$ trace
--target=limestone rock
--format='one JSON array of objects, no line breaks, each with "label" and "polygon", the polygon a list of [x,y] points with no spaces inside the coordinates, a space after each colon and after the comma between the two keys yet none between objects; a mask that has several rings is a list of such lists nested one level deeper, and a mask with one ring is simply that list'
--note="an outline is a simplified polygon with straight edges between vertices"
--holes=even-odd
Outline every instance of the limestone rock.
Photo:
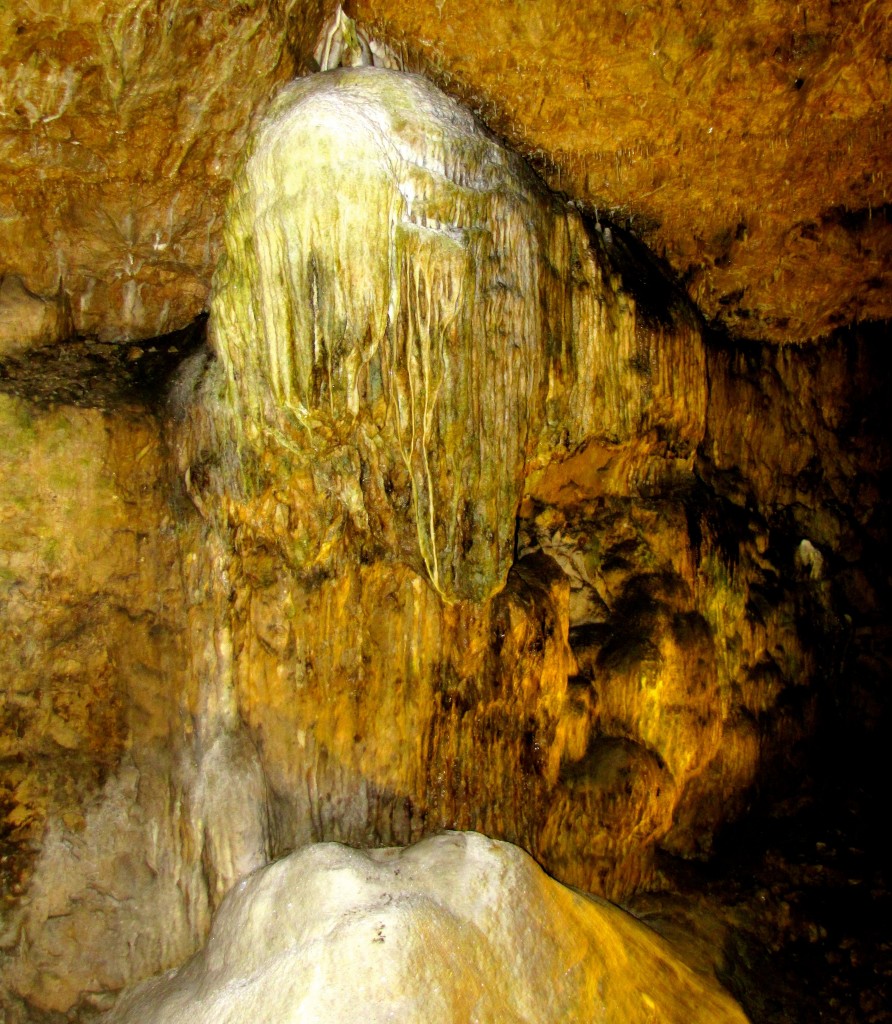
[{"label": "limestone rock", "polygon": [[[201,594],[216,593],[205,628],[227,638],[189,702],[198,721],[210,707],[248,734],[268,786],[269,816],[253,848],[280,853],[312,841],[409,842],[436,827],[472,828],[522,844],[562,880],[618,898],[654,883],[658,847],[689,857],[707,851],[719,826],[741,811],[761,771],[788,762],[815,723],[814,650],[801,633],[802,594],[760,544],[759,524],[735,520],[736,553],[728,549],[725,499],[705,492],[691,472],[705,422],[706,353],[694,318],[629,237],[593,226],[548,193],[468,115],[418,78],[369,68],[318,75],[285,90],[252,145],[234,191],[212,317],[217,360],[204,360],[180,387],[175,442],[188,488],[209,524],[194,569]],[[401,412],[424,387],[426,357],[443,371],[429,397],[430,433],[413,441]],[[221,811],[209,827],[221,850],[239,847],[238,832]],[[734,399],[714,354],[713,393],[733,411]],[[454,503],[472,495],[481,513],[463,523]],[[405,249],[405,239],[431,236],[430,246]],[[760,480],[761,462],[752,456],[746,477]],[[715,407],[716,433],[734,422]],[[493,282],[527,282],[517,295]],[[755,429],[735,439],[746,446],[762,436]],[[511,369],[517,351],[529,376]],[[538,402],[522,388],[539,380]],[[489,365],[486,379],[466,369]]]},{"label": "limestone rock", "polygon": [[59,301],[60,296],[49,299],[30,294],[19,277],[4,277],[0,283],[0,360],[21,354],[30,349],[64,337],[67,331],[64,303]]},{"label": "limestone rock", "polygon": [[49,5],[5,6],[0,17],[0,276],[17,275],[29,295],[52,310],[57,303],[64,314],[53,329],[51,314],[38,325],[36,304],[19,327],[21,343],[62,339],[70,332],[106,340],[150,337],[183,327],[204,309],[219,246],[220,214],[236,158],[252,120],[278,84],[294,76],[301,49],[308,54],[323,17],[318,4],[268,2],[206,6],[167,0],[159,4],[138,0],[75,0],[62,10]]},{"label": "limestone rock", "polygon": [[445,833],[407,849],[357,851],[331,844],[309,847],[242,880],[218,910],[206,947],[187,965],[128,994],[104,1020],[109,1024],[218,1024],[254,1019],[273,1024],[294,1020],[383,1022],[392,1020],[531,1024],[665,1021],[669,1024],[746,1024],[744,1015],[712,978],[697,975],[677,961],[660,938],[614,906],[585,897],[552,881],[520,850],[473,833]]},{"label": "limestone rock", "polygon": [[[322,7],[105,3],[0,11],[0,144],[0,386],[36,401],[0,400],[0,659],[4,681],[0,737],[0,1017],[12,1024],[94,1020],[121,987],[183,961],[204,938],[213,906],[267,860],[321,839],[372,846],[413,841],[442,827],[471,828],[518,843],[562,881],[620,898],[658,884],[656,851],[703,857],[719,829],[787,780],[798,788],[807,746],[822,729],[843,757],[847,732],[881,730],[888,703],[888,441],[884,327],[844,331],[815,349],[710,341],[653,258],[604,214],[641,217],[709,314],[775,339],[806,338],[845,317],[887,314],[885,185],[867,169],[883,131],[870,59],[883,51],[882,2],[864,7],[863,25],[837,4],[793,40],[774,2],[729,13],[720,30],[660,28],[682,61],[646,95],[669,116],[629,118],[638,84],[605,105],[603,90],[657,60],[648,35],[662,12],[567,11],[550,37],[537,16],[485,3],[458,13],[439,3],[383,14],[391,38],[424,25],[427,65],[473,103],[526,153],[546,144],[556,163],[545,177],[588,201],[591,217],[548,192],[515,154],[425,81],[374,71],[317,76],[288,87],[254,140],[238,178],[214,309],[213,351],[189,359],[165,411],[180,478],[171,483],[155,414],[128,404],[149,352],[112,341],[169,329],[204,306],[235,158],[275,88],[309,51]],[[744,88],[784,117],[750,143],[702,130],[710,99],[682,97],[696,68],[727,91]],[[536,109],[495,109],[507,83],[543,86]],[[460,28],[485,18],[485,59]],[[729,45],[753,74],[723,78]],[[491,42],[520,32],[529,60]],[[744,195],[771,195],[756,216],[738,208]],[[390,855],[347,856],[377,871]],[[793,58],[812,69],[790,89]],[[582,42],[566,62],[566,33]]]},{"label": "limestone rock", "polygon": [[[41,408],[1,395],[0,424],[4,441],[0,460],[0,654],[4,690],[0,716],[0,1019],[18,1024],[53,1014],[105,1009],[109,992],[183,960],[198,943],[208,911],[199,845],[192,840],[178,694],[184,690],[184,610],[171,511],[164,499],[162,446],[156,421],[144,409],[130,408],[109,416],[95,409]],[[163,927],[145,925],[154,913],[164,916]]]},{"label": "limestone rock", "polygon": [[[484,597],[503,582],[512,554],[513,523],[524,464],[545,392],[540,304],[525,297],[539,294],[537,211],[530,174],[518,160],[483,133],[471,117],[423,80],[369,68],[299,80],[281,95],[255,141],[231,206],[226,229],[227,254],[216,281],[211,334],[239,396],[248,431],[262,416],[276,425],[280,408],[291,412],[310,437],[347,433],[364,413],[409,481],[420,559],[436,589],[447,595]],[[353,520],[366,518],[359,492],[347,500]]]},{"label": "limestone rock", "polygon": [[[36,853],[26,885],[17,886],[18,901],[7,899],[0,940],[0,1019],[11,1024],[26,1024],[58,1012],[84,1020],[109,1007],[119,989],[183,961],[202,939],[208,924],[208,897],[197,844],[189,841],[194,826],[188,805],[182,797],[187,781],[164,748],[139,745],[134,755],[125,755],[116,771],[98,791],[71,802],[64,812],[50,796],[46,827],[30,845]],[[43,766],[31,775],[33,795],[39,798],[52,771]],[[67,764],[72,789],[90,782],[81,765]],[[20,800],[27,790],[22,786],[17,795]]]},{"label": "limestone rock", "polygon": [[[685,280],[690,296],[732,332],[776,341],[816,339],[843,323],[889,317],[888,126],[889,83],[882,70],[890,49],[888,0],[863,5],[827,3],[797,14],[782,0],[733,8],[720,1],[682,12],[667,0],[626,11],[610,7],[572,10],[554,0],[536,7],[424,0],[409,7],[393,0],[364,0],[349,7],[363,33],[398,55],[402,66],[425,71],[526,157],[535,159],[549,183],[613,222],[630,222]],[[0,276],[16,276],[40,302],[71,312],[66,327],[104,339],[146,337],[181,327],[205,307],[219,243],[223,204],[248,128],[281,84],[311,66],[320,28],[335,5],[324,0],[265,0],[253,4],[133,0],[73,0],[62,13],[49,4],[7,5],[0,18]]]},{"label": "limestone rock", "polygon": [[[673,686],[643,686],[636,669],[602,696],[597,713],[567,687],[579,668],[569,646],[569,577],[538,533],[520,558],[518,527],[531,503],[660,493],[692,483],[692,460],[705,423],[705,351],[692,310],[625,236],[610,237],[542,187],[525,165],[444,95],[419,77],[365,67],[317,75],[284,89],[250,147],[227,214],[225,258],[216,277],[209,336],[218,358],[193,362],[175,389],[172,437],[188,492],[208,523],[203,537],[193,536],[195,590],[210,611],[203,628],[221,639],[209,664],[196,664],[189,706],[209,741],[245,728],[269,786],[269,849],[278,854],[315,840],[407,843],[438,827],[471,828],[523,844],[572,883],[617,895],[652,881],[654,851],[686,786],[714,755],[721,733],[714,671],[690,684],[684,672],[710,656],[709,640],[693,629],[690,655],[673,645],[673,623],[690,609],[655,606],[653,633],[672,669]],[[626,801],[623,769],[607,770],[612,796],[576,816],[560,781],[601,737],[647,748],[631,761],[651,782]],[[239,848],[238,828],[212,807],[206,833],[221,850]],[[233,877],[227,865],[209,865],[209,876]]]}]

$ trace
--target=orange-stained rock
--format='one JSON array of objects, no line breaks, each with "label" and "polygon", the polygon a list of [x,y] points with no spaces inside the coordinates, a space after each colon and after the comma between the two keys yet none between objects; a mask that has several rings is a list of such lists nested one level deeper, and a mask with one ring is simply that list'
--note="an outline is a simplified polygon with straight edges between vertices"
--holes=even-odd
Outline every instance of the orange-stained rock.
[{"label": "orange-stained rock", "polygon": [[[209,328],[217,359],[197,359],[175,388],[173,437],[187,489],[209,524],[193,569],[205,634],[216,636],[212,653],[194,668],[190,705],[201,726],[199,771],[221,772],[217,750],[254,749],[256,769],[269,787],[251,822],[230,826],[231,804],[210,802],[206,826],[223,855],[209,858],[221,892],[239,876],[239,864],[316,839],[407,842],[439,826],[473,828],[521,843],[575,884],[617,894],[652,881],[652,856],[686,784],[712,760],[722,735],[711,640],[681,580],[645,623],[628,597],[625,629],[644,631],[647,671],[666,677],[642,689],[642,660],[631,641],[612,690],[592,707],[567,690],[580,668],[569,651],[570,583],[543,536],[530,536],[528,557],[519,558],[517,524],[526,476],[535,469],[529,504],[548,491],[551,467],[594,449],[618,452],[623,471],[587,484],[591,494],[652,494],[692,483],[691,466],[706,414],[705,352],[694,317],[681,299],[624,236],[607,237],[545,191],[522,164],[437,90],[415,75],[367,68],[335,71],[284,90],[252,143],[232,196]],[[651,828],[635,820],[637,804],[618,788],[621,811],[596,797],[589,814],[567,815],[555,801],[564,765],[572,775],[600,736],[630,741],[662,779]],[[615,832],[616,864],[609,865],[600,832]],[[635,294],[636,267],[655,287]]]},{"label": "orange-stained rock", "polygon": [[[235,163],[253,119],[279,84],[293,77],[321,24],[321,2],[195,5],[172,0],[157,4],[139,0],[74,1],[61,9],[52,4],[6,5],[0,12],[0,277],[14,276],[32,299],[35,310],[19,323],[19,345],[78,333],[106,339],[147,338],[184,326],[204,309],[219,246],[220,214]],[[0,356],[10,329],[4,322],[16,309],[4,285],[0,290]],[[51,309],[41,320],[37,314],[41,303]]]},{"label": "orange-stained rock", "polygon": [[[648,12],[526,10],[484,4],[458,13],[442,3],[397,10],[365,0],[356,6],[413,66],[425,66],[525,151],[549,150],[546,178],[589,204],[589,217],[547,192],[509,151],[474,127],[472,151],[486,156],[487,189],[465,189],[467,168],[378,167],[393,203],[377,227],[402,232],[402,250],[371,230],[369,174],[359,150],[332,133],[303,213],[246,165],[236,195],[289,237],[270,237],[233,213],[214,326],[217,354],[199,353],[181,370],[167,414],[177,482],[153,416],[121,405],[146,351],[105,344],[178,326],[204,307],[236,156],[272,93],[312,50],[322,6],[132,7],[2,10],[0,144],[0,385],[44,403],[0,402],[0,661],[2,665],[0,1018],[27,1024],[58,1014],[86,1022],[123,986],[186,959],[207,932],[209,912],[242,877],[283,853],[322,838],[369,845],[409,842],[441,827],[474,828],[519,843],[561,880],[617,898],[663,884],[656,855],[708,856],[717,835],[761,797],[796,794],[815,737],[880,732],[888,704],[888,474],[882,326],[843,331],[814,348],[770,344],[814,336],[842,320],[888,316],[886,188],[874,162],[888,136],[873,59],[884,50],[883,4],[810,12],[794,32],[772,1],[721,15]],[[702,342],[698,321],[657,265],[604,211],[646,231],[711,317],[767,343]],[[450,371],[436,380],[420,442],[382,396],[406,400],[430,384],[431,351]],[[365,150],[417,142],[437,157],[427,124],[400,127]],[[444,257],[435,235],[456,242],[462,203],[474,244]],[[96,367],[128,363],[133,377],[107,386]],[[264,256],[262,273],[238,271],[244,251]],[[468,114],[442,100],[455,124],[472,124]],[[389,345],[389,375],[369,368]],[[108,411],[43,404],[94,401]],[[474,516],[456,512],[472,494]]]},{"label": "orange-stained rock", "polygon": [[628,221],[683,279],[696,305],[734,334],[783,342],[818,338],[847,323],[890,317],[892,229],[889,224],[890,81],[885,69],[892,44],[890,5],[825,4],[794,9],[782,0],[760,0],[758,4],[711,3],[682,8],[667,0],[627,8],[605,5],[463,3],[458,0],[427,0],[407,6],[398,0],[357,0],[349,9],[371,36],[386,38],[395,50],[484,117],[487,123],[525,156],[538,160],[548,183],[615,221]]}]

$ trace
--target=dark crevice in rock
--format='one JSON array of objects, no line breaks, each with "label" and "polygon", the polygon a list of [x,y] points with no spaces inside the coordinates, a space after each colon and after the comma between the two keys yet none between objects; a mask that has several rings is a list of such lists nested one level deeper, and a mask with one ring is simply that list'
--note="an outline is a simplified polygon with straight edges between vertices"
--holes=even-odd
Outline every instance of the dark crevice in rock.
[{"label": "dark crevice in rock", "polygon": [[51,344],[0,360],[0,391],[23,399],[40,406],[66,405],[107,410],[128,402],[153,405],[160,399],[176,369],[184,359],[199,349],[205,342],[207,315],[203,314],[186,327],[159,337],[132,343],[104,342],[88,338],[75,338]]},{"label": "dark crevice in rock", "polygon": [[620,277],[624,287],[634,299],[641,322],[651,328],[674,328],[681,317],[702,327],[701,318],[684,289],[677,274],[666,260],[660,258],[642,242],[635,232],[585,212],[583,219],[593,249],[602,254],[612,271]]},{"label": "dark crevice in rock", "polygon": [[879,223],[889,223],[892,219],[892,203],[885,203],[878,206],[867,206],[855,209],[844,206],[836,206],[822,212],[821,217],[822,226],[837,224],[852,234],[863,231],[865,227],[875,220]]}]

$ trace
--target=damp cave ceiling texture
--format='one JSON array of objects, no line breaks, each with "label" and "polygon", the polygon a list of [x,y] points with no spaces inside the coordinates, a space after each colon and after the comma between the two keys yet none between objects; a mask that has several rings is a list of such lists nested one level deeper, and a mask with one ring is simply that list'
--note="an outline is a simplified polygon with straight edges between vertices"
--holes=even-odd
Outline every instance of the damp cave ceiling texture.
[{"label": "damp cave ceiling texture", "polygon": [[[705,315],[739,336],[796,342],[819,338],[844,325],[891,315],[889,209],[892,73],[892,0],[798,3],[782,0],[565,4],[550,0],[358,0],[346,9],[369,31],[468,105],[536,166],[547,182],[605,218],[628,225],[669,262]],[[333,6],[324,0],[0,0],[0,357],[75,334],[125,342],[181,328],[205,308],[219,246],[222,205],[247,133],[281,83],[308,70],[317,33]]]}]

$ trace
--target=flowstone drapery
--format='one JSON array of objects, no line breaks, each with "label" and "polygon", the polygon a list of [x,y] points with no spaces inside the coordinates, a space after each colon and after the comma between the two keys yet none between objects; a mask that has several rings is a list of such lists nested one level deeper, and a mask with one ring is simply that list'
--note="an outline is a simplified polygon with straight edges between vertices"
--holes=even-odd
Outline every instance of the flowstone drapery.
[{"label": "flowstone drapery", "polygon": [[[443,599],[483,601],[503,586],[514,555],[515,521],[526,477],[535,458],[549,457],[556,443],[570,450],[596,435],[617,445],[659,431],[664,437],[662,454],[687,459],[703,430],[702,344],[692,322],[682,323],[671,357],[655,331],[643,331],[630,297],[619,290],[605,259],[597,259],[579,215],[547,192],[521,160],[491,137],[468,113],[420,77],[372,68],[340,70],[298,81],[282,92],[251,148],[236,186],[225,229],[226,256],[216,278],[212,314],[212,340],[223,364],[241,443],[256,452],[278,447],[314,476],[313,491],[322,506],[336,498],[366,548],[386,537],[392,553],[423,572]],[[324,546],[301,544],[290,552],[299,568],[318,563]]]}]

